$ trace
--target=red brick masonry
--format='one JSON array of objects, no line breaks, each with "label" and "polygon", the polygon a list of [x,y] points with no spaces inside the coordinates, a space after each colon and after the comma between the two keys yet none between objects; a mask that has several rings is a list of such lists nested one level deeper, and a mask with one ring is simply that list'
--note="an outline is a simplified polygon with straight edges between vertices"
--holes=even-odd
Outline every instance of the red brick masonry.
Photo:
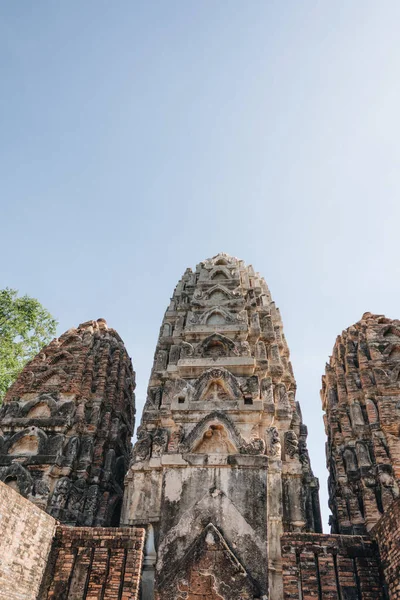
[{"label": "red brick masonry", "polygon": [[376,545],[368,537],[356,536],[293,533],[286,533],[281,538],[283,570],[284,600],[384,600],[385,596],[379,568],[379,557]]},{"label": "red brick masonry", "polygon": [[391,505],[371,532],[378,543],[381,557],[382,565],[389,591],[389,596],[391,600],[400,600],[400,499],[396,499]]},{"label": "red brick masonry", "polygon": [[49,563],[39,599],[43,600],[138,600],[139,592],[145,534],[144,529],[128,528],[71,528],[64,525],[57,528]]}]

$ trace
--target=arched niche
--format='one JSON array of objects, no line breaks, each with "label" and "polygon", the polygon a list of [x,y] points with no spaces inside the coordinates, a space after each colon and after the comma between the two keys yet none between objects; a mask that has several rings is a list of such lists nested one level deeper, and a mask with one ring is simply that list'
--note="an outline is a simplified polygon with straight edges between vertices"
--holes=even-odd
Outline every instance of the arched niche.
[{"label": "arched niche", "polygon": [[17,477],[9,476],[11,477],[7,477],[4,482],[5,484],[6,485],[15,491],[15,492],[20,493],[20,488],[19,486]]},{"label": "arched niche", "polygon": [[204,297],[208,302],[210,304],[214,305],[218,305],[226,302],[230,300],[232,296],[232,292],[231,292],[223,285],[217,282],[217,283],[210,288],[210,289],[205,292]]},{"label": "arched niche", "polygon": [[0,477],[0,480],[19,493],[26,498],[31,491],[33,482],[32,478],[29,472],[18,462],[14,462],[7,467]]},{"label": "arched niche", "polygon": [[200,323],[208,325],[222,325],[233,322],[234,320],[233,316],[225,309],[221,307],[215,307],[208,310],[201,316]]},{"label": "arched niche", "polygon": [[14,442],[9,449],[8,454],[14,456],[19,456],[34,455],[38,454],[39,448],[39,440],[37,435],[31,434],[26,434]]},{"label": "arched niche", "polygon": [[205,389],[199,399],[201,401],[216,401],[233,400],[234,398],[231,391],[223,379],[215,379],[210,381]]},{"label": "arched niche", "polygon": [[398,344],[391,349],[389,356],[390,360],[399,361],[400,361],[400,347]]},{"label": "arched niche", "polygon": [[49,406],[46,402],[39,402],[34,406],[30,409],[26,416],[28,418],[49,418],[51,415],[51,410]]},{"label": "arched niche", "polygon": [[206,321],[207,326],[208,325],[221,325],[226,324],[226,320],[224,315],[222,313],[218,312],[212,312],[208,317]]},{"label": "arched niche", "polygon": [[214,411],[202,419],[194,428],[182,442],[180,448],[182,452],[201,453],[227,453],[231,454],[240,452],[240,449],[245,443],[235,426],[229,417],[223,413],[218,411]]},{"label": "arched niche", "polygon": [[205,371],[199,378],[194,385],[195,389],[194,396],[194,401],[221,400],[238,400],[242,398],[242,394],[236,378],[228,371],[222,368],[216,368]]},{"label": "arched niche", "polygon": [[212,269],[210,273],[210,280],[215,281],[225,281],[231,279],[231,275],[229,271],[225,266],[221,265],[222,266],[217,266]]},{"label": "arched niche", "polygon": [[235,343],[229,338],[220,334],[216,333],[207,337],[196,349],[196,355],[198,356],[216,358],[223,356],[225,357],[234,354],[235,348]]},{"label": "arched niche", "polygon": [[204,433],[202,437],[194,447],[192,451],[193,453],[204,454],[234,454],[238,453],[238,450],[231,440],[229,435],[224,426],[220,423],[212,423]]}]

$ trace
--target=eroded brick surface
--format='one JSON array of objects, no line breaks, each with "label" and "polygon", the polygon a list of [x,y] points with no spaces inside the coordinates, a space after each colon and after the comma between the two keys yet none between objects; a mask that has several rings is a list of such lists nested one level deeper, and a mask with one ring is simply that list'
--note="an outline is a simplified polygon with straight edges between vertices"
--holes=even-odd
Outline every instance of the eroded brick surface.
[{"label": "eroded brick surface", "polygon": [[282,549],[284,600],[309,600],[313,598],[327,600],[385,600],[380,571],[379,551],[370,537],[315,534],[307,534],[285,533],[281,540]]},{"label": "eroded brick surface", "polygon": [[371,533],[377,541],[381,555],[382,565],[391,600],[400,600],[400,499],[396,499],[391,505],[380,520]]},{"label": "eroded brick surface", "polygon": [[333,516],[331,525],[333,533],[364,534],[372,529],[395,498],[399,496],[400,466],[400,321],[389,319],[381,315],[365,313],[359,322],[345,330],[337,339],[323,381],[321,396],[325,413],[325,422],[327,437],[327,464],[329,471],[329,502]]},{"label": "eroded brick surface", "polygon": [[119,335],[108,327],[104,319],[84,323],[55,339],[27,364],[22,373],[8,391],[0,411],[0,479],[61,522],[71,525],[96,526],[118,525],[122,501],[124,475],[128,467],[134,423],[134,374],[129,356]]},{"label": "eroded brick surface", "polygon": [[138,600],[139,592],[145,534],[144,529],[132,528],[86,528],[61,526],[57,530],[46,574],[44,578],[39,600]]}]

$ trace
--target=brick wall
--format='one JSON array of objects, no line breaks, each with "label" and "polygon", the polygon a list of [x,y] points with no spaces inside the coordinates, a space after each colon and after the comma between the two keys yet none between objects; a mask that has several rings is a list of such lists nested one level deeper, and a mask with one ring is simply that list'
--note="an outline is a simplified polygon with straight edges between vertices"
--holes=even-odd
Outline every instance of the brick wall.
[{"label": "brick wall", "polygon": [[318,600],[385,600],[385,595],[380,574],[378,551],[373,541],[366,537],[316,534],[286,533],[281,538],[283,570],[284,600],[309,600],[314,598]]},{"label": "brick wall", "polygon": [[40,585],[46,566],[56,525],[55,520],[8,486],[0,482],[0,600],[36,600]]},{"label": "brick wall", "polygon": [[400,499],[395,499],[377,524],[371,532],[377,541],[379,548],[382,562],[382,566],[389,591],[389,596],[391,600],[400,600]]},{"label": "brick wall", "polygon": [[38,600],[138,600],[140,581],[145,533],[144,529],[128,528],[92,528],[59,526],[57,528],[50,559]]}]

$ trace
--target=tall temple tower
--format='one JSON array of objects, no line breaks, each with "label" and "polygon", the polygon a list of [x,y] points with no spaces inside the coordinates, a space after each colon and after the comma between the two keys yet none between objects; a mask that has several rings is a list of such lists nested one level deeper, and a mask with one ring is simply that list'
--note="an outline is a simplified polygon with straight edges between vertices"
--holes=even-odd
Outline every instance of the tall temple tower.
[{"label": "tall temple tower", "polygon": [[115,330],[109,329],[104,319],[82,323],[78,328],[71,329],[45,347],[25,368],[7,393],[0,411],[0,479],[61,522],[70,525],[103,526],[118,525],[121,511],[124,477],[129,464],[135,412],[134,395],[135,380],[131,362],[121,339]]},{"label": "tall temple tower", "polygon": [[366,312],[360,321],[343,332],[337,339],[323,381],[321,394],[325,417],[325,424],[327,436],[327,464],[329,471],[329,501],[332,514],[332,533],[363,534],[372,529],[395,498],[399,497],[400,468],[400,322]]},{"label": "tall temple tower", "polygon": [[282,598],[282,574],[280,538],[283,531],[321,531],[317,481],[312,472],[306,445],[307,429],[303,424],[299,405],[295,399],[296,386],[280,316],[264,280],[242,261],[225,254],[220,254],[199,264],[194,272],[189,268],[177,286],[161,327],[146,402],[130,469],[126,478],[122,524],[146,526],[148,532],[144,579],[144,599],[152,586],[152,570],[155,563],[155,597],[159,600],[229,599]]}]

